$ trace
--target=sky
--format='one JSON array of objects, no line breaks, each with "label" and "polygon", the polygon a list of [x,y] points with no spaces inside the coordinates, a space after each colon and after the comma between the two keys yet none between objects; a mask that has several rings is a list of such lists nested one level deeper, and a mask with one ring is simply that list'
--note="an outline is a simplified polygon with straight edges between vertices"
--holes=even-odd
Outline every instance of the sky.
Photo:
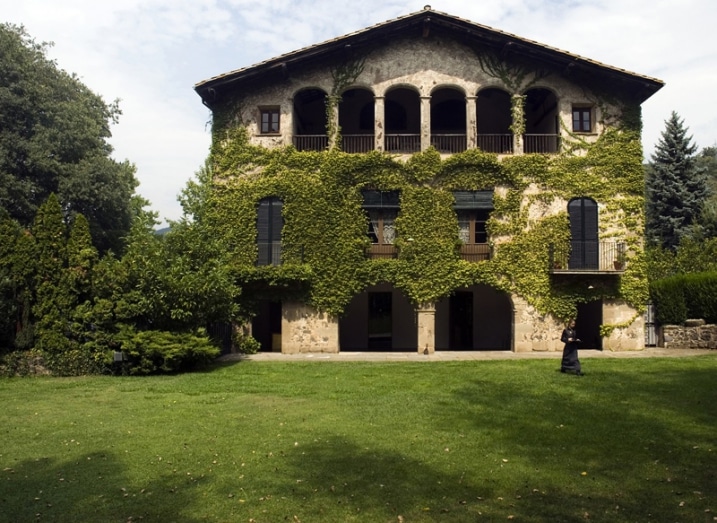
[{"label": "sky", "polygon": [[679,114],[698,148],[717,146],[717,2],[713,0],[502,0],[498,2],[463,0],[227,0],[0,0],[0,21],[21,25],[38,42],[54,42],[48,54],[64,70],[77,74],[83,83],[109,103],[118,98],[123,115],[112,128],[113,157],[120,161],[128,160],[136,166],[140,195],[149,200],[162,222],[179,219],[183,215],[177,197],[204,163],[209,151],[211,114],[194,90],[195,83],[419,10],[428,4],[440,11],[614,66],[664,81],[666,85],[643,104],[643,148],[648,161],[673,110]]}]

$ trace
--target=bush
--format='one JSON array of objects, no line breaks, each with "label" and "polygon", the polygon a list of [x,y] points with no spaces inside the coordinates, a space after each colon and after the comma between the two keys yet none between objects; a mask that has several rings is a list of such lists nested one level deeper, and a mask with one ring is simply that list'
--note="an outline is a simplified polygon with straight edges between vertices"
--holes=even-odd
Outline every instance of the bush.
[{"label": "bush", "polygon": [[717,294],[717,273],[713,272],[692,274],[684,274],[663,279],[652,283],[650,287],[650,294],[656,308],[656,320],[662,324],[680,324],[689,318],[700,318],[709,323],[717,323],[717,302],[714,298]]},{"label": "bush", "polygon": [[205,332],[201,331],[196,334],[188,333],[176,333],[164,331],[136,331],[133,327],[122,326],[120,332],[117,336],[123,356],[123,361],[114,367],[116,372],[140,375],[177,372],[192,369],[212,361],[220,354],[220,350],[215,346]]},{"label": "bush", "polygon": [[33,350],[27,351],[16,351],[5,354],[0,357],[0,377],[21,377],[50,374],[45,367],[43,356],[39,351]]}]

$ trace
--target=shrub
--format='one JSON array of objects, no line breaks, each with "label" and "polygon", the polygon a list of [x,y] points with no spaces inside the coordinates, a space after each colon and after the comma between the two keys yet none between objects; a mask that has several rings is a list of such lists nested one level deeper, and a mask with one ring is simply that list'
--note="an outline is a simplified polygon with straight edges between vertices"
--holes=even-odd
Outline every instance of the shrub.
[{"label": "shrub", "polygon": [[123,356],[123,362],[115,367],[116,372],[140,375],[175,372],[193,369],[199,365],[209,363],[219,355],[220,351],[212,342],[205,332],[201,331],[195,334],[189,333],[176,333],[164,331],[136,331],[133,327],[122,326],[117,336]]},{"label": "shrub", "polygon": [[681,324],[686,319],[688,313],[682,286],[683,276],[674,276],[651,283],[650,291],[652,300],[655,305],[657,321],[662,324]]},{"label": "shrub", "polygon": [[660,280],[652,283],[650,289],[651,296],[656,308],[656,319],[663,324],[679,324],[690,318],[700,318],[709,323],[717,323],[717,302],[714,298],[717,294],[717,272],[704,272],[693,274],[683,274]]}]

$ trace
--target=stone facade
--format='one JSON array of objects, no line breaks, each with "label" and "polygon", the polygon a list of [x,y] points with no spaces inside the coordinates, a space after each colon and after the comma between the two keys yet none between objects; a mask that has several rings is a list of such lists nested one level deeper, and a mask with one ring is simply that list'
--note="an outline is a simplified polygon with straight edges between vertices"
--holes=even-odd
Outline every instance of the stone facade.
[{"label": "stone facade", "polygon": [[[594,144],[603,132],[620,124],[624,108],[645,100],[660,87],[662,82],[594,62],[427,9],[365,31],[382,39],[366,38],[362,31],[211,79],[194,87],[214,112],[246,129],[251,144],[270,149],[295,145],[300,150],[321,151],[348,138],[369,140],[369,150],[389,152],[403,162],[414,153],[434,147],[443,156],[478,148],[500,157],[533,153],[554,154],[574,137],[587,144]],[[369,293],[389,295],[394,322],[386,329],[392,348],[430,354],[437,350],[472,350],[560,351],[563,321],[540,312],[522,296],[478,287],[450,289],[450,296],[415,307],[397,289],[385,283],[363,291],[338,319],[320,312],[305,304],[288,301],[281,302],[281,333],[271,331],[273,350],[292,353],[362,350],[369,345],[370,306]],[[594,299],[590,304],[590,319],[584,322],[594,348],[635,351],[644,347],[644,321],[641,314],[623,301]],[[531,180],[523,190],[520,206],[528,226],[568,211],[570,198],[589,200],[591,195],[565,195],[543,198],[542,184]],[[596,201],[595,234],[589,241],[622,242],[641,233],[627,229],[615,208]],[[591,277],[609,279],[620,277],[611,254],[590,265]],[[490,237],[491,254],[512,241],[510,235]],[[507,198],[510,188],[499,185],[490,188],[497,198]],[[605,97],[590,92],[593,84],[615,90]],[[600,341],[600,325],[617,326]],[[574,273],[559,277],[565,282],[573,282],[581,276]],[[390,139],[408,138],[410,146],[396,145]],[[278,119],[275,129],[265,124],[268,117]],[[469,243],[487,245],[488,239],[474,239]],[[545,271],[570,268],[551,264]],[[576,127],[588,114],[589,125]],[[344,153],[368,152],[347,147]],[[469,323],[473,329],[472,336],[463,327]],[[459,299],[470,292],[473,301]]]},{"label": "stone facade", "polygon": [[717,325],[713,324],[706,324],[704,320],[698,319],[687,320],[684,325],[666,325],[660,328],[659,345],[662,347],[676,349],[717,349]]}]

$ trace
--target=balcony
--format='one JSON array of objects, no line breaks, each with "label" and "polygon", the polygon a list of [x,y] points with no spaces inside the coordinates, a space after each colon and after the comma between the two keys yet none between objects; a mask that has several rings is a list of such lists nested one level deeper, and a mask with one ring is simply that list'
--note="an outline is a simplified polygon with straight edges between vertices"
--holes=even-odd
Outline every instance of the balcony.
[{"label": "balcony", "polygon": [[587,240],[585,241],[571,241],[568,247],[553,244],[549,245],[549,271],[554,274],[621,274],[626,268],[626,245],[622,242],[602,242],[595,240]]},{"label": "balcony", "polygon": [[299,246],[292,246],[284,244],[280,242],[257,242],[258,249],[257,266],[280,265],[294,263],[304,263],[304,249],[303,245]]},{"label": "balcony", "polygon": [[492,250],[489,244],[462,244],[460,247],[459,252],[461,259],[471,262],[478,262],[490,260],[492,254]]},{"label": "balcony", "polygon": [[467,138],[465,134],[431,134],[431,145],[441,153],[448,154],[463,152],[467,149]]},{"label": "balcony", "polygon": [[477,144],[478,148],[485,152],[500,154],[513,154],[513,134],[478,134],[477,139]]},{"label": "balcony", "polygon": [[372,151],[375,149],[375,138],[373,134],[356,134],[352,135],[343,135],[341,138],[341,150],[347,153],[364,153]]},{"label": "balcony", "polygon": [[560,136],[557,134],[523,134],[524,145],[523,148],[525,154],[532,153],[540,153],[555,154],[560,151]]},{"label": "balcony", "polygon": [[390,153],[409,154],[415,153],[421,151],[421,138],[420,134],[387,134],[385,138],[385,150]]},{"label": "balcony", "polygon": [[293,138],[293,144],[298,151],[325,151],[328,147],[328,135],[295,135]]},{"label": "balcony", "polygon": [[394,259],[398,257],[398,250],[396,246],[392,244],[378,244],[374,243],[367,248],[365,252],[367,259]]}]

